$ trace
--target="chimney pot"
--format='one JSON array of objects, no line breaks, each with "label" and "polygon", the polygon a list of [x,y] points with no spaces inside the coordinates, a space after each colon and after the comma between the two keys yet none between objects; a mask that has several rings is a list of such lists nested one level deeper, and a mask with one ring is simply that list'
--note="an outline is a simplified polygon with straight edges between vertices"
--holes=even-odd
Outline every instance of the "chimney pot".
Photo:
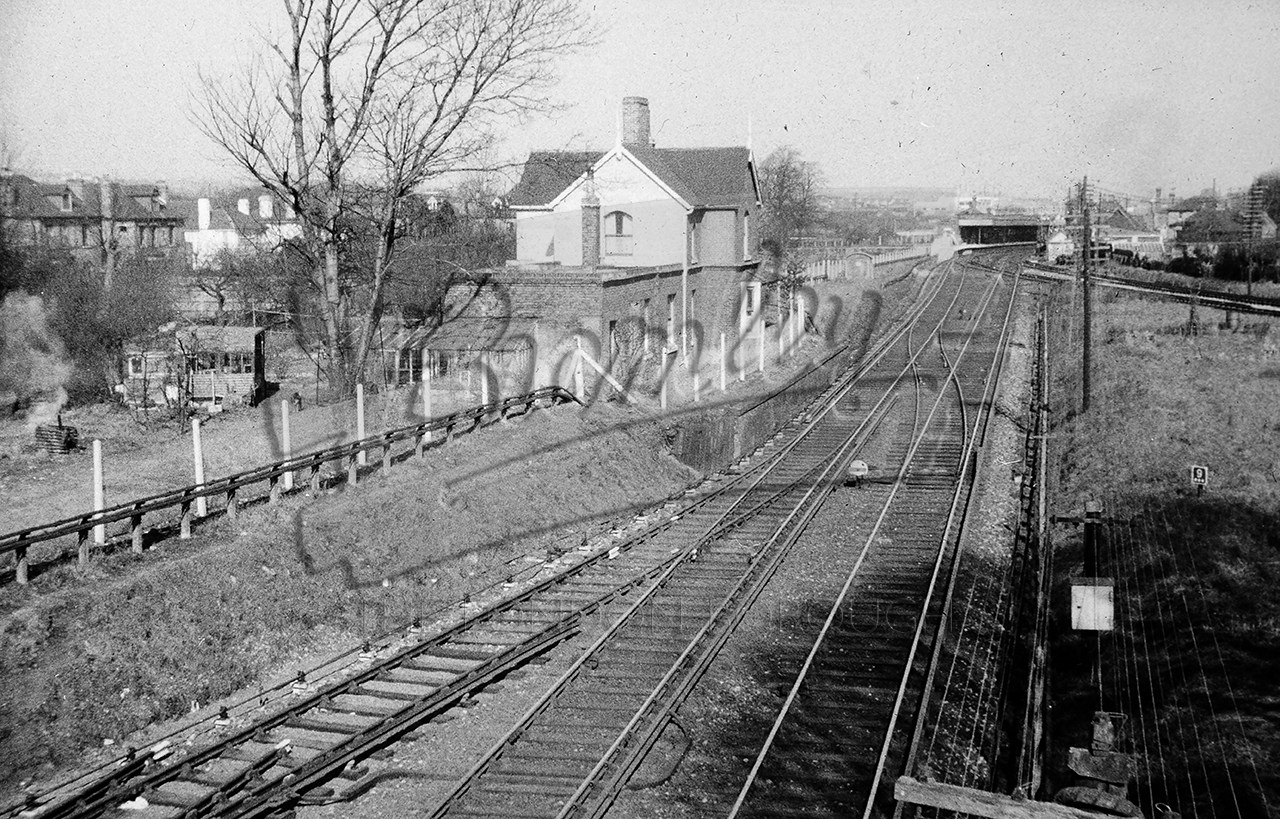
[{"label": "chimney pot", "polygon": [[209,198],[199,198],[197,203],[198,207],[198,230],[203,231],[209,230],[210,225],[211,207]]},{"label": "chimney pot", "polygon": [[258,198],[258,212],[259,218],[265,219],[269,219],[273,218],[273,200],[270,194],[261,194]]},{"label": "chimney pot", "polygon": [[249,198],[242,198],[238,200],[237,207],[238,211],[245,215],[251,215]]},{"label": "chimney pot", "polygon": [[647,98],[639,96],[628,96],[623,99],[623,128],[622,141],[625,146],[632,147],[651,147],[649,102]]}]

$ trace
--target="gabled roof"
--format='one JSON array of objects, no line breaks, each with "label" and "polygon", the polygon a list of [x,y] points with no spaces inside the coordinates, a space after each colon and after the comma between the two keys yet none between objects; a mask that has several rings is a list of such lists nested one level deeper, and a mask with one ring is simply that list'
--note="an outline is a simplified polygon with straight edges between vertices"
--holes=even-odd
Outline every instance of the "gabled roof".
[{"label": "gabled roof", "polygon": [[539,206],[548,204],[575,181],[593,167],[605,152],[601,151],[539,151],[531,153],[526,163],[520,180],[508,195],[508,204],[513,207]]},{"label": "gabled roof", "polygon": [[694,207],[733,206],[756,201],[749,170],[750,150],[746,147],[671,149],[630,147],[626,149]]},{"label": "gabled roof", "polygon": [[[15,175],[0,178],[0,187],[4,187],[9,196],[16,192],[17,198],[16,205],[7,200],[1,203],[9,217],[32,219],[101,219],[103,214],[102,205],[102,187],[107,184],[112,195],[113,218],[122,221],[182,220],[182,214],[172,212],[166,208],[153,210],[137,202],[134,197],[150,197],[159,193],[153,185],[134,186],[111,182],[86,181],[73,183],[41,183],[22,175]],[[65,193],[71,193],[71,211],[61,210],[61,199]],[[75,188],[80,188],[83,195],[77,194]]]},{"label": "gabled roof", "polygon": [[507,198],[512,208],[549,206],[572,185],[614,151],[622,150],[629,154],[680,199],[692,207],[732,207],[756,203],[758,199],[750,168],[751,151],[745,147],[711,148],[650,148],[638,146],[627,146],[607,152],[536,152],[530,155],[520,181]]}]

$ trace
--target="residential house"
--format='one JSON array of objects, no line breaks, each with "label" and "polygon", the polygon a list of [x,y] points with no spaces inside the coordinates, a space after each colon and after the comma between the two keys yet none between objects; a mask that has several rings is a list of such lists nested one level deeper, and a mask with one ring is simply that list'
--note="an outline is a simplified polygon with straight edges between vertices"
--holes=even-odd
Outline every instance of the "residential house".
[{"label": "residential house", "polygon": [[182,399],[215,408],[240,404],[254,405],[262,398],[266,387],[264,329],[257,327],[195,325],[180,329],[170,326],[167,331],[131,342],[125,346],[126,377],[122,392],[125,401],[136,406],[175,405]]},{"label": "residential house", "polygon": [[[602,362],[651,369],[661,366],[664,351],[707,349],[722,331],[732,341],[756,328],[761,295],[758,250],[751,223],[761,207],[754,157],[749,147],[701,148],[660,148],[652,143],[648,100],[629,96],[623,102],[623,126],[614,147],[601,151],[542,151],[531,154],[520,180],[505,200],[515,215],[516,257],[502,270],[490,271],[479,298],[473,285],[458,285],[446,300],[457,307],[445,320],[460,327],[474,321],[478,332],[460,336],[486,351],[496,352],[496,340],[486,339],[496,318],[508,337],[524,337],[537,353],[525,360],[546,371],[583,337]],[[461,359],[473,350],[458,349],[459,333],[443,329],[411,332],[397,343],[401,362],[424,349]]]},{"label": "residential house", "polygon": [[265,191],[248,191],[220,203],[206,197],[182,200],[178,204],[190,217],[183,238],[191,252],[193,267],[206,268],[216,264],[220,253],[235,253],[277,250],[284,242],[302,235],[302,226],[289,204]]},{"label": "residential house", "polygon": [[19,246],[63,249],[79,260],[97,265],[113,264],[121,254],[166,258],[181,252],[183,215],[169,208],[167,184],[161,182],[150,184],[124,184],[105,179],[72,178],[63,183],[42,183],[20,174],[0,175],[0,223],[7,240]]}]

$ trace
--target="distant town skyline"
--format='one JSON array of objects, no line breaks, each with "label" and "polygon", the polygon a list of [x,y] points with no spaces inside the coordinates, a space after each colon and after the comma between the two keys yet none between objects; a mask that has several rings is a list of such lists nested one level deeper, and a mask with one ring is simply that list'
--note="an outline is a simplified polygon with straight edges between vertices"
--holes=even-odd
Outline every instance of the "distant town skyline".
[{"label": "distant town skyline", "polygon": [[[534,148],[605,148],[612,144],[621,97],[635,93],[650,98],[655,141],[670,147],[752,144],[759,158],[786,143],[817,164],[831,187],[925,186],[1016,195],[1061,196],[1083,173],[1107,189],[1146,197],[1157,187],[1189,196],[1207,187],[1240,188],[1262,171],[1280,166],[1280,100],[1272,90],[1280,71],[1280,5],[1242,2],[1105,4],[1090,1],[1049,9],[1026,3],[759,1],[692,6],[678,0],[646,0],[642,3],[583,4],[603,30],[597,46],[559,62],[552,97],[564,110],[510,126],[499,155],[516,165]],[[232,185],[246,181],[190,121],[198,69],[228,77],[258,46],[258,34],[278,26],[279,5],[259,0],[175,0],[163,3],[121,3],[110,0],[4,0],[6,24],[0,29],[0,130],[20,170],[54,178],[73,174],[164,180],[181,187]]]}]

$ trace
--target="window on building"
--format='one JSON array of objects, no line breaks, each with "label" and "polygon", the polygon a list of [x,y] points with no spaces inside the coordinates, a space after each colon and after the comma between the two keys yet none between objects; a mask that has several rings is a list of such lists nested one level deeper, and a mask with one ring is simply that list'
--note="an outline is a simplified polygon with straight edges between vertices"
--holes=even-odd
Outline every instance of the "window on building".
[{"label": "window on building", "polygon": [[165,233],[165,240],[164,242],[165,246],[173,246],[174,242],[174,227],[171,225],[166,228]]},{"label": "window on building", "polygon": [[137,378],[145,376],[145,358],[141,355],[129,355],[127,364],[128,370],[128,376],[132,378]]},{"label": "window on building", "polygon": [[80,227],[80,246],[85,247],[90,246],[90,230],[88,224],[82,224]]},{"label": "window on building", "polygon": [[743,307],[745,316],[753,316],[755,311],[754,289],[750,283],[745,283],[743,297]]},{"label": "window on building", "polygon": [[617,358],[620,351],[620,341],[618,335],[616,319],[608,321],[608,338],[609,360],[612,361]]},{"label": "window on building", "polygon": [[691,217],[690,222],[689,251],[691,264],[700,264],[700,248],[701,238],[700,221]]},{"label": "window on building", "polygon": [[744,261],[752,259],[750,245],[750,217],[749,213],[744,213],[743,218],[743,233],[742,231],[743,243],[742,251]]},{"label": "window on building", "polygon": [[66,212],[71,212],[73,208],[73,201],[72,194],[68,191],[64,191],[62,194],[60,206],[61,211]]},{"label": "window on building", "polygon": [[696,304],[697,302],[697,289],[691,289],[689,299],[688,320],[691,325],[697,322],[697,318]]},{"label": "window on building", "polygon": [[612,211],[605,216],[604,245],[605,255],[622,256],[633,255],[632,217],[623,211]]}]

